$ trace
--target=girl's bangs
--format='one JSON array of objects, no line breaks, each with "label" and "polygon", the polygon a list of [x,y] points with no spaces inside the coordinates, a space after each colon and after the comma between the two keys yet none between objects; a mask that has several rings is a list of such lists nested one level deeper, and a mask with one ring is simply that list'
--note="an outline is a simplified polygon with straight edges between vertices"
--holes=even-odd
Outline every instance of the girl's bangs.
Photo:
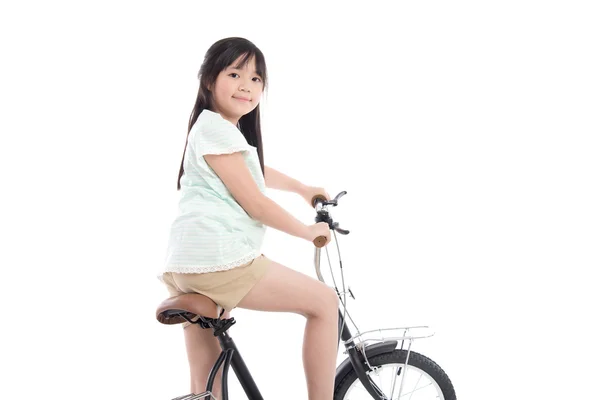
[{"label": "girl's bangs", "polygon": [[[263,81],[266,80],[265,76],[266,66],[265,61],[261,54],[251,50],[243,53],[238,63],[233,67],[240,69],[246,66],[253,57],[255,61],[256,71]],[[240,57],[239,55],[236,59]]]}]

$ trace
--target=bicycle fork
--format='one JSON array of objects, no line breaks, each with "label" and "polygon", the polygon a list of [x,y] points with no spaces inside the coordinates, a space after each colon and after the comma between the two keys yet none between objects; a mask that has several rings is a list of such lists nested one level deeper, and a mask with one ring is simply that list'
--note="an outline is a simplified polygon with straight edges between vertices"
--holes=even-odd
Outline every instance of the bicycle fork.
[{"label": "bicycle fork", "polygon": [[[346,346],[348,357],[353,368],[356,372],[359,380],[370,395],[376,400],[387,400],[380,388],[375,384],[367,373],[369,369],[367,362],[366,355],[359,351],[355,345],[351,347],[347,343]],[[340,310],[339,317],[338,332],[341,328],[341,339],[345,342],[351,338],[351,334],[346,324],[344,324],[342,312]]]}]

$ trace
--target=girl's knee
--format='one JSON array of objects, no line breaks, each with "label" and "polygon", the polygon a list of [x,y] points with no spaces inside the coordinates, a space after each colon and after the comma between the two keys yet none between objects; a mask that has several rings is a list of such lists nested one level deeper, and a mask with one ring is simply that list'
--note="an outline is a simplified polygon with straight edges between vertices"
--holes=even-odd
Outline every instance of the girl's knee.
[{"label": "girl's knee", "polygon": [[339,298],[334,288],[328,288],[327,300],[327,304],[329,305],[337,311],[338,310],[339,302]]},{"label": "girl's knee", "polygon": [[328,318],[333,315],[337,316],[339,303],[339,299],[334,289],[330,288],[323,284],[322,289],[315,293],[316,301],[313,308],[310,313],[308,313],[307,317],[324,317]]},{"label": "girl's knee", "polygon": [[329,300],[331,304],[329,306],[331,309],[331,311],[334,315],[337,322],[339,312],[339,308],[340,300],[336,291],[335,290],[330,288],[330,292],[329,295],[330,299]]}]

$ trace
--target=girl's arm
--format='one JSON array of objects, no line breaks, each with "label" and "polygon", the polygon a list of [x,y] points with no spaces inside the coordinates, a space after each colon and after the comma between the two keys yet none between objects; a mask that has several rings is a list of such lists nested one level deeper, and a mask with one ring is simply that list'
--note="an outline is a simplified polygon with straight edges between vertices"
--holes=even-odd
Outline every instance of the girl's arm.
[{"label": "girl's arm", "polygon": [[205,155],[205,160],[216,173],[237,201],[251,217],[271,227],[297,237],[312,241],[316,236],[312,228],[298,220],[275,202],[266,196],[260,191],[245,162],[243,156],[239,151],[231,154]]},{"label": "girl's arm", "polygon": [[300,194],[306,191],[306,185],[297,180],[286,175],[279,171],[265,165],[265,183],[268,188],[292,192]]},{"label": "girl's arm", "polygon": [[306,185],[272,168],[265,166],[265,183],[268,188],[277,189],[297,193],[307,201],[312,208],[314,206],[311,204],[312,198],[316,195],[320,195],[325,196],[327,200],[331,200],[328,193],[324,188]]}]

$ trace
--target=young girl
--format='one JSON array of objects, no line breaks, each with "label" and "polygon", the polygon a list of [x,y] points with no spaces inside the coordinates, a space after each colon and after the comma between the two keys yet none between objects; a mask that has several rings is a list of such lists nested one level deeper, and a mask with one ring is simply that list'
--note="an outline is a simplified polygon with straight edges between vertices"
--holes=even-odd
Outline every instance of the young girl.
[{"label": "young girl", "polygon": [[[321,282],[271,260],[260,251],[267,225],[310,242],[321,235],[330,241],[330,231],[326,222],[306,226],[265,195],[265,187],[299,193],[309,204],[314,195],[320,194],[330,199],[325,189],[306,185],[264,165],[260,122],[259,103],[267,81],[267,72],[263,54],[254,44],[244,38],[227,38],[214,43],[207,52],[199,73],[200,85],[195,105],[190,118],[186,145],[180,170],[177,188],[181,191],[178,215],[172,224],[165,268],[161,277],[171,296],[192,292],[206,295],[225,311],[224,317],[229,319],[229,312],[236,307],[255,310],[299,313],[306,318],[303,359],[310,400],[332,400],[337,347],[338,298],[334,291]],[[220,352],[220,347],[211,330],[186,322],[184,333],[190,369],[192,394],[204,392],[209,373]],[[220,373],[212,391],[220,395]]]}]

